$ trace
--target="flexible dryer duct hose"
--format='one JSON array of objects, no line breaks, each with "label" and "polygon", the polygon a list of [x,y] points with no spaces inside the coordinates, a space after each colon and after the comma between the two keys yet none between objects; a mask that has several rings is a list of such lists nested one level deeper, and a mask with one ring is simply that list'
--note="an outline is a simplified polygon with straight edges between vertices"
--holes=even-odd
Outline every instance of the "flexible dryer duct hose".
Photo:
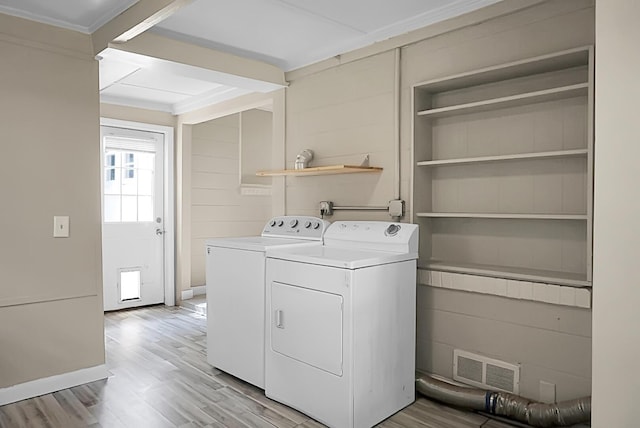
[{"label": "flexible dryer duct hose", "polygon": [[591,409],[591,398],[587,397],[551,404],[538,403],[509,393],[482,390],[473,388],[465,388],[452,385],[433,378],[427,375],[423,375],[416,380],[416,388],[418,392],[430,398],[455,406],[467,408],[513,419],[538,427],[569,426],[590,421]]}]

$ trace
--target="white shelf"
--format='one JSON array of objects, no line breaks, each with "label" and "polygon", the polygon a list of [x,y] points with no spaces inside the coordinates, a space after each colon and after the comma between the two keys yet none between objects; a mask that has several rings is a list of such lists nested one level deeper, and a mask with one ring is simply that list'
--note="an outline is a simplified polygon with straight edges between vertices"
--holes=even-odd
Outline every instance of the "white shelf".
[{"label": "white shelf", "polygon": [[587,65],[589,60],[589,46],[584,46],[563,51],[494,66],[487,67],[453,75],[422,82],[417,85],[431,92],[444,92],[472,86],[476,86],[511,79]]},{"label": "white shelf", "polygon": [[587,220],[587,214],[550,214],[508,213],[464,213],[442,212],[419,212],[415,215],[420,218],[473,218],[496,219],[514,219],[537,220]]},{"label": "white shelf", "polygon": [[548,151],[549,152],[528,153],[490,156],[448,159],[423,161],[417,162],[417,166],[435,167],[440,166],[455,165],[459,165],[475,163],[496,162],[514,160],[542,159],[555,158],[588,156],[588,149],[576,149],[574,150]]},{"label": "white shelf", "polygon": [[509,96],[456,105],[419,111],[416,115],[420,116],[436,118],[480,112],[500,108],[512,107],[581,96],[586,96],[588,92],[589,83],[581,83],[572,85],[564,86]]},{"label": "white shelf", "polygon": [[380,172],[384,169],[380,167],[357,166],[340,164],[342,165],[321,166],[317,167],[310,167],[302,169],[286,170],[262,171],[255,172],[257,176],[311,176],[324,175],[339,174],[371,172]]},{"label": "white shelf", "polygon": [[577,287],[588,287],[592,284],[587,280],[586,274],[567,272],[553,271],[514,267],[450,262],[433,260],[428,262],[425,266],[419,266],[422,268],[439,271],[473,274],[487,276],[512,279],[572,286]]}]

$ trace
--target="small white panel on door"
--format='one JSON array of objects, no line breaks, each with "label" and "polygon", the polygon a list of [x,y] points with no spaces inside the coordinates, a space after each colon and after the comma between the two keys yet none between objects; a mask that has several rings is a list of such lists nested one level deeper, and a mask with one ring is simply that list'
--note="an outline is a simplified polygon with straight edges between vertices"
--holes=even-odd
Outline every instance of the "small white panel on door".
[{"label": "small white panel on door", "polygon": [[272,281],[271,285],[270,329],[272,350],[286,356],[338,376],[342,376],[343,343],[343,296],[280,283]]}]

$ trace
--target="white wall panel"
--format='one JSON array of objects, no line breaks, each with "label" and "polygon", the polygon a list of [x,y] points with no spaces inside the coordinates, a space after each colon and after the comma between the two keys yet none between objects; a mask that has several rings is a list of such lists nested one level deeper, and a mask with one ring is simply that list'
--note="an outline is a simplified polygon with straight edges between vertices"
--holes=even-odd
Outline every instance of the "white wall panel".
[{"label": "white wall panel", "polygon": [[638,276],[638,243],[640,239],[640,201],[637,188],[640,178],[638,163],[640,156],[640,131],[637,102],[640,97],[638,78],[640,74],[640,57],[638,53],[640,4],[637,0],[598,1],[596,11],[596,113],[594,240],[595,244],[593,286],[594,290],[593,403],[593,427],[632,427],[638,424],[636,397],[640,396],[640,383],[637,368],[640,357],[640,313],[638,306],[640,291]]}]

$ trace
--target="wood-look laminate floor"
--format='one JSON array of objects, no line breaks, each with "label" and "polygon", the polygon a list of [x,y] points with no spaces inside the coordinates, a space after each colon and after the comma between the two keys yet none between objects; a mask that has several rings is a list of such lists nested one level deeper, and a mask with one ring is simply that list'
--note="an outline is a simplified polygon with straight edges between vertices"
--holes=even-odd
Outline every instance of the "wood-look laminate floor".
[{"label": "wood-look laminate floor", "polygon": [[[105,325],[107,364],[112,375],[107,379],[0,407],[0,427],[7,428],[29,427],[52,427],[56,428],[93,427],[115,428],[214,427],[315,428],[324,426],[304,415],[265,397],[263,391],[211,367],[206,361],[206,320],[202,315],[179,308],[157,306],[105,314]],[[415,428],[506,428],[512,426],[472,413],[464,412],[434,403],[420,396],[415,403],[381,423],[382,428],[410,427]]]}]

